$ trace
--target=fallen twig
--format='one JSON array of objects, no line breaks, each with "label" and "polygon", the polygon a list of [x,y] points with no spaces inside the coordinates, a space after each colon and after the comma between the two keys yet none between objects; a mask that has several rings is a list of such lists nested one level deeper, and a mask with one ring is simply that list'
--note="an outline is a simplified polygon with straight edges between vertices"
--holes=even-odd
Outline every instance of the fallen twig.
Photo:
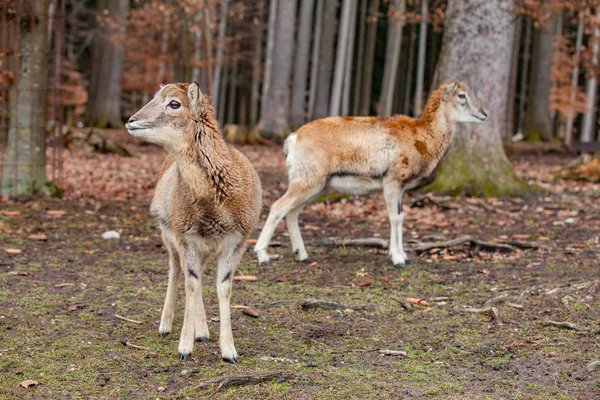
[{"label": "fallen twig", "polygon": [[379,352],[377,353],[388,356],[407,356],[407,352],[403,351],[391,350],[385,349],[381,349],[377,351]]},{"label": "fallen twig", "polygon": [[133,344],[128,341],[122,341],[121,343],[125,346],[140,350],[150,351],[150,349],[149,347],[141,346]]},{"label": "fallen twig", "polygon": [[550,320],[545,323],[545,325],[550,326],[555,326],[560,328],[564,328],[582,332],[588,331],[570,322],[564,322],[554,321]]},{"label": "fallen twig", "polygon": [[288,372],[277,372],[273,373],[268,373],[252,375],[230,376],[224,376],[203,383],[192,388],[189,392],[192,392],[196,390],[210,388],[216,386],[216,388],[211,395],[212,396],[222,389],[234,386],[238,386],[258,384],[271,381],[275,379],[277,384],[278,383],[289,381],[296,379],[306,379],[306,376]]},{"label": "fallen twig", "polygon": [[499,326],[503,325],[500,318],[499,313],[496,307],[492,307],[488,306],[483,308],[463,307],[461,310],[465,312],[475,313],[482,314],[489,314],[492,318],[495,324]]},{"label": "fallen twig", "polygon": [[302,309],[306,311],[314,309],[335,310],[343,310],[350,309],[356,311],[365,310],[371,307],[364,305],[346,306],[342,304],[330,301],[315,299],[306,299],[304,300],[300,300],[299,303],[301,305]]},{"label": "fallen twig", "polygon": [[119,319],[129,322],[137,324],[142,324],[142,321],[135,320],[127,318],[123,316],[116,314],[114,316]]},{"label": "fallen twig", "polygon": [[450,248],[462,245],[467,243],[471,245],[471,247],[478,247],[487,250],[491,250],[505,252],[512,252],[517,250],[514,247],[506,244],[490,242],[479,240],[467,235],[450,240],[441,242],[421,243],[417,244],[411,247],[418,252],[422,252],[437,248],[441,249],[446,248]]},{"label": "fallen twig", "polygon": [[506,303],[507,306],[521,310],[525,309],[524,308],[523,305],[509,302]]},{"label": "fallen twig", "polygon": [[384,239],[376,238],[361,238],[359,239],[329,239],[311,242],[308,243],[309,246],[320,247],[344,247],[349,246],[368,247],[372,247],[386,249],[388,248],[388,241]]}]

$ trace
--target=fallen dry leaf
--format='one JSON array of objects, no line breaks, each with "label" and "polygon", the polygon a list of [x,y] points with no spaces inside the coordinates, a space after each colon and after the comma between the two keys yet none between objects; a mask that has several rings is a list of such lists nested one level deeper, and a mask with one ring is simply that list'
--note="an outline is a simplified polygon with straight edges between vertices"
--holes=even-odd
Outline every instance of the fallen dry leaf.
[{"label": "fallen dry leaf", "polygon": [[8,226],[4,225],[0,225],[0,232],[2,232],[9,233],[9,234],[13,232],[11,228]]},{"label": "fallen dry leaf", "polygon": [[491,274],[489,273],[491,272],[487,269],[481,269],[483,270],[479,270],[476,272],[481,273],[487,275]]},{"label": "fallen dry leaf", "polygon": [[311,263],[307,266],[309,267],[313,267],[317,265],[318,263],[319,262],[315,261]]},{"label": "fallen dry leaf", "polygon": [[543,241],[550,241],[551,239],[550,237],[544,236],[540,236],[538,239],[538,240]]},{"label": "fallen dry leaf", "polygon": [[41,233],[42,234],[33,234],[28,236],[29,239],[35,240],[39,240],[43,241],[47,240],[47,236],[45,234]]},{"label": "fallen dry leaf", "polygon": [[247,242],[247,244],[255,244],[257,243],[257,239],[248,239]]},{"label": "fallen dry leaf", "polygon": [[406,298],[406,300],[408,303],[422,306],[427,307],[429,306],[428,302],[422,299],[414,298]]},{"label": "fallen dry leaf", "polygon": [[360,287],[366,287],[372,285],[372,281],[370,280],[366,280],[361,282],[357,285]]},{"label": "fallen dry leaf", "polygon": [[277,277],[279,278],[275,278],[275,282],[281,283],[282,282],[286,282],[290,280],[284,277]]},{"label": "fallen dry leaf", "polygon": [[254,282],[258,280],[257,276],[234,276],[233,280],[236,281],[250,282]]},{"label": "fallen dry leaf", "polygon": [[57,216],[58,217],[62,216],[66,214],[66,211],[62,210],[48,210],[46,213],[49,215],[53,216]]},{"label": "fallen dry leaf", "polygon": [[390,278],[384,277],[376,277],[377,281],[379,281],[383,282],[388,283],[390,282]]},{"label": "fallen dry leaf", "polygon": [[515,341],[515,342],[512,343],[505,346],[506,348],[507,349],[518,348],[526,346],[526,344],[524,343]]},{"label": "fallen dry leaf", "polygon": [[234,309],[247,309],[250,307],[243,305],[232,305],[231,308]]},{"label": "fallen dry leaf", "polygon": [[514,234],[511,236],[515,239],[528,239],[532,236],[528,234]]},{"label": "fallen dry leaf", "polygon": [[23,380],[19,385],[24,388],[27,388],[31,386],[36,386],[40,384],[38,381],[32,380]]},{"label": "fallen dry leaf", "polygon": [[574,243],[576,244],[572,244],[570,247],[577,249],[583,249],[588,248],[588,245],[579,243]]},{"label": "fallen dry leaf", "polygon": [[19,249],[7,248],[5,248],[5,253],[9,254],[10,255],[17,255],[22,253],[23,252]]},{"label": "fallen dry leaf", "polygon": [[242,311],[244,314],[254,318],[258,318],[260,316],[258,312],[250,308],[244,308]]},{"label": "fallen dry leaf", "polygon": [[20,211],[13,211],[5,210],[1,210],[0,213],[1,214],[5,216],[18,216],[20,215]]}]

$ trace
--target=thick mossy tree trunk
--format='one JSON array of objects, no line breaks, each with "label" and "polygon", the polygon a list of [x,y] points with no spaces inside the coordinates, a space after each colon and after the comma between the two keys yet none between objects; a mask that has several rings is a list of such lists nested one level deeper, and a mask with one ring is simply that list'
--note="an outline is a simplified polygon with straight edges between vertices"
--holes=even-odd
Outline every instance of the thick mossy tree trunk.
[{"label": "thick mossy tree trunk", "polygon": [[438,67],[438,83],[459,80],[468,84],[475,94],[482,102],[489,115],[488,120],[480,124],[470,123],[458,124],[454,141],[447,155],[440,165],[435,180],[427,187],[431,190],[456,195],[461,194],[477,196],[494,197],[509,195],[522,195],[531,190],[526,183],[516,175],[506,157],[501,141],[501,131],[506,128],[505,115],[507,111],[510,67],[510,59],[514,30],[513,0],[450,0],[448,5],[443,44]]},{"label": "thick mossy tree trunk", "polygon": [[45,168],[46,110],[46,104],[48,84],[48,55],[49,51],[48,28],[48,13],[50,0],[30,1],[31,11],[35,17],[28,17],[22,18],[20,38],[20,64],[17,73],[17,80],[10,93],[9,116],[9,128],[7,144],[2,165],[2,178],[0,194],[8,196],[24,196],[40,192],[47,180]]}]

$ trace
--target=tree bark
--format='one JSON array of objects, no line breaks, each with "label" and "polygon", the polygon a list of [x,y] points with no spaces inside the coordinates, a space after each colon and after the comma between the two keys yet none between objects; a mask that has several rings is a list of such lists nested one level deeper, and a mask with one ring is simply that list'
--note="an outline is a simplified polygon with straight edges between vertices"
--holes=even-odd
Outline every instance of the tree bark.
[{"label": "tree bark", "polygon": [[261,7],[260,13],[256,22],[253,26],[255,38],[255,47],[252,68],[253,68],[250,111],[250,126],[255,126],[258,122],[259,114],[260,92],[260,84],[262,72],[263,42],[263,12]]},{"label": "tree bark", "polygon": [[353,115],[359,115],[360,111],[361,91],[362,86],[361,83],[362,73],[364,65],[365,41],[365,36],[367,13],[368,0],[362,0],[360,12],[359,23],[358,46],[357,44],[358,53],[355,61],[356,63],[356,72],[354,78],[355,86],[354,88]]},{"label": "tree bark", "polygon": [[213,104],[219,104],[219,91],[221,80],[222,69],[226,30],[227,29],[228,13],[229,0],[221,0],[221,9],[219,25],[219,29],[216,52],[214,69],[212,87]]},{"label": "tree bark", "polygon": [[347,54],[345,65],[344,80],[342,98],[342,102],[341,115],[346,116],[350,114],[350,103],[352,87],[352,80],[354,61],[354,54],[357,10],[358,6],[358,0],[353,0],[350,21]]},{"label": "tree bark", "polygon": [[[270,0],[267,34],[267,45],[265,57],[265,67],[261,99],[261,115],[265,109],[270,109],[272,104],[272,98],[269,96],[271,88],[272,74],[272,68],[276,40],[277,20],[277,13],[280,0]],[[263,127],[262,114],[258,124],[259,130]]]},{"label": "tree bark", "polygon": [[117,20],[118,26],[114,31],[108,23],[101,34],[97,34],[94,40],[94,61],[92,65],[92,81],[89,92],[87,121],[89,125],[101,127],[122,127],[120,104],[120,88],[123,57],[123,40],[114,37],[115,34],[123,35],[129,4],[128,0],[98,1],[98,9],[102,16],[105,6],[109,15]]},{"label": "tree bark", "polygon": [[415,97],[414,112],[415,116],[420,116],[422,112],[423,102],[424,82],[426,47],[428,24],[427,25],[428,7],[428,0],[421,0],[421,16],[419,36],[418,58],[416,80]]},{"label": "tree bark", "polygon": [[306,121],[306,99],[308,70],[310,58],[310,50],[312,27],[312,22],[314,7],[314,0],[301,0],[300,21],[294,67],[294,75],[290,121],[293,128],[303,125]]},{"label": "tree bark", "polygon": [[330,109],[329,115],[335,116],[340,115],[344,76],[346,62],[349,43],[348,41],[349,37],[353,4],[357,0],[343,0],[341,15],[341,19],[339,27],[336,56],[335,69],[333,79],[333,85],[331,94]]},{"label": "tree bark", "polygon": [[502,132],[506,138],[512,137],[515,133],[515,113],[517,93],[517,83],[519,68],[519,63],[520,47],[522,36],[523,16],[520,15],[516,17],[515,26],[515,32],[513,40],[511,59],[511,68],[509,84],[509,102],[507,112],[507,120],[506,124],[508,129],[504,132]]},{"label": "tree bark", "polygon": [[[570,97],[571,107],[573,107],[578,86],[579,76],[579,67],[581,52],[581,47],[583,42],[584,24],[584,10],[579,10],[579,17],[574,56],[576,62],[572,72],[571,81],[571,90]],[[570,147],[573,141],[573,126],[575,114],[574,110],[570,110],[566,123],[565,132],[565,144]]]},{"label": "tree bark", "polygon": [[317,92],[318,74],[320,49],[322,32],[324,4],[323,5],[324,0],[317,0],[316,20],[314,26],[313,44],[311,66],[309,93],[309,98],[308,113],[309,119],[313,119],[316,101]]},{"label": "tree bark", "polygon": [[384,68],[384,72],[378,115],[385,116],[391,116],[392,114],[394,89],[396,85],[396,80],[402,40],[402,33],[404,24],[403,20],[404,16],[406,3],[405,0],[395,0],[393,4],[393,11],[394,15],[389,15],[388,26],[388,32],[386,48],[386,54]]},{"label": "tree bark", "polygon": [[[600,30],[597,26],[594,30],[593,35],[590,39],[592,51],[592,58],[590,67],[588,73],[588,78],[586,86],[587,106],[587,112],[584,113],[580,139],[581,142],[588,143],[594,140],[594,129],[595,121],[597,116],[596,101],[597,84],[595,72],[599,62],[600,40]],[[597,10],[597,19],[600,19],[600,7]]]},{"label": "tree bark", "polygon": [[458,79],[468,84],[490,114],[486,122],[479,124],[458,124],[454,141],[447,155],[440,165],[434,182],[427,186],[432,190],[456,195],[461,194],[490,197],[522,194],[528,190],[526,183],[516,176],[505,155],[502,145],[500,131],[503,127],[508,100],[508,83],[510,71],[510,57],[514,31],[513,0],[498,0],[491,2],[484,0],[450,0],[447,9],[443,44],[438,67],[438,84]]},{"label": "tree bark", "polygon": [[522,73],[519,96],[519,104],[518,123],[517,134],[523,134],[523,128],[525,116],[525,106],[527,102],[527,91],[529,83],[529,79],[530,59],[532,22],[530,18],[527,18],[525,24],[525,30],[524,45],[522,67]]},{"label": "tree bark", "polygon": [[[402,103],[403,107],[402,112],[405,115],[409,115],[411,103],[412,85],[413,72],[414,66],[414,62],[416,34],[416,28],[413,23],[410,28],[408,47],[408,57],[406,71],[406,76],[404,88],[404,93],[400,94],[403,99]],[[398,102],[397,108],[400,109],[400,102]]]},{"label": "tree bark", "polygon": [[266,137],[284,138],[290,132],[289,121],[290,87],[290,83],[294,50],[294,43],[296,8],[297,3],[296,0],[287,0],[279,2],[277,9],[277,13],[275,42],[273,52],[273,62],[271,70],[271,80],[269,89],[266,95],[268,100],[268,106],[261,109],[261,130]]},{"label": "tree bark", "polygon": [[46,113],[46,103],[48,87],[48,67],[49,39],[48,30],[49,18],[48,13],[50,4],[50,0],[39,0],[32,3],[31,11],[37,18],[24,17],[17,26],[20,30],[19,38],[20,54],[16,81],[10,92],[9,109],[9,126],[8,137],[2,165],[1,176],[2,180],[0,193],[4,196],[25,196],[40,192],[47,181],[45,167]]},{"label": "tree bark", "polygon": [[534,35],[531,76],[531,82],[524,123],[524,135],[529,140],[550,140],[552,127],[548,101],[551,82],[550,72],[552,63],[553,43],[553,35],[554,17],[550,22],[543,27],[534,31]]},{"label": "tree bark", "polygon": [[330,96],[331,84],[334,60],[334,44],[337,22],[336,16],[337,4],[337,0],[325,0],[324,2],[319,59],[317,77],[317,83],[314,114],[314,118],[321,118],[326,117],[329,113]]},{"label": "tree bark", "polygon": [[367,29],[363,72],[362,79],[362,83],[360,107],[359,115],[369,115],[371,107],[371,96],[373,75],[373,71],[377,34],[377,23],[379,11],[379,0],[370,0],[371,2],[367,19]]}]

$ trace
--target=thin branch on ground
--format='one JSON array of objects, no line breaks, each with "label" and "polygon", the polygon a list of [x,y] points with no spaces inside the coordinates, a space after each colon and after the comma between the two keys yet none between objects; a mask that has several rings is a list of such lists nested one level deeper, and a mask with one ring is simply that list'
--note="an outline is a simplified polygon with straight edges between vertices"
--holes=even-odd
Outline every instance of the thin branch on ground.
[{"label": "thin branch on ground", "polygon": [[376,238],[360,238],[358,239],[329,239],[311,242],[308,243],[309,246],[320,247],[345,247],[349,246],[366,247],[372,247],[386,249],[388,248],[388,241],[384,239]]},{"label": "thin branch on ground", "polygon": [[114,316],[119,319],[129,322],[137,324],[142,324],[142,321],[135,320],[116,314]]},{"label": "thin branch on ground", "polygon": [[230,376],[224,376],[205,382],[190,389],[190,392],[210,388],[216,386],[216,389],[211,393],[210,397],[212,397],[222,389],[235,386],[253,385],[268,382],[274,380],[278,383],[299,379],[307,379],[307,377],[299,374],[287,372],[276,372],[274,373],[267,373],[252,375]]},{"label": "thin branch on ground", "polygon": [[412,246],[412,248],[418,252],[422,252],[437,248],[439,249],[456,247],[467,243],[471,245],[471,247],[478,247],[484,250],[490,250],[504,252],[513,252],[517,250],[512,246],[507,244],[484,241],[465,235],[452,240],[440,242],[422,243]]}]

